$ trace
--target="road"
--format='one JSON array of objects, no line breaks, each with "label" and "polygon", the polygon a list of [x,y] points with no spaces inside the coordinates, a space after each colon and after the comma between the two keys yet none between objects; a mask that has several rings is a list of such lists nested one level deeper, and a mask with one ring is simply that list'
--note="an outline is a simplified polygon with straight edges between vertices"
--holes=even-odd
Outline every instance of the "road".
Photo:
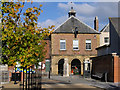
[{"label": "road", "polygon": [[79,83],[77,83],[73,84],[59,81],[55,80],[50,80],[52,79],[48,80],[50,79],[43,79],[42,82],[42,89],[45,90],[57,90],[55,89],[60,90],[65,90],[63,89],[67,90],[65,89],[72,90],[105,90],[103,89],[102,89],[91,86]]}]

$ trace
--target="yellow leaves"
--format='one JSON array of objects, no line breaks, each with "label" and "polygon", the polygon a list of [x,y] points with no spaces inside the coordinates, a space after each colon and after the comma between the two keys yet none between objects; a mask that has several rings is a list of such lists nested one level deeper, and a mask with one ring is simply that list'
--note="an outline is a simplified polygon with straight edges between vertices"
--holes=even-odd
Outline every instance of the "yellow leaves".
[{"label": "yellow leaves", "polygon": [[21,62],[24,62],[24,59],[21,59]]},{"label": "yellow leaves", "polygon": [[14,8],[11,8],[12,12],[14,12]]},{"label": "yellow leaves", "polygon": [[25,56],[22,57],[25,58]]},{"label": "yellow leaves", "polygon": [[34,9],[37,9],[37,7],[34,7]]},{"label": "yellow leaves", "polygon": [[13,63],[13,66],[17,65],[15,64],[17,63]]},{"label": "yellow leaves", "polygon": [[36,31],[36,33],[39,33],[39,31]]},{"label": "yellow leaves", "polygon": [[40,15],[40,12],[38,12],[38,15]]},{"label": "yellow leaves", "polygon": [[22,56],[20,56],[20,59],[22,59]]},{"label": "yellow leaves", "polygon": [[9,16],[12,16],[12,14],[9,14]]},{"label": "yellow leaves", "polygon": [[33,2],[34,1],[31,1],[31,5]]},{"label": "yellow leaves", "polygon": [[34,62],[34,59],[31,59],[32,62]]},{"label": "yellow leaves", "polygon": [[41,3],[40,6],[41,7],[42,7]]},{"label": "yellow leaves", "polygon": [[24,6],[25,5],[20,6],[23,8]]},{"label": "yellow leaves", "polygon": [[30,31],[32,28],[32,26],[29,26]]},{"label": "yellow leaves", "polygon": [[34,54],[37,56],[40,54],[36,53]]},{"label": "yellow leaves", "polygon": [[43,12],[43,10],[40,11]]},{"label": "yellow leaves", "polygon": [[26,9],[26,13],[29,13],[28,9],[27,11]]}]

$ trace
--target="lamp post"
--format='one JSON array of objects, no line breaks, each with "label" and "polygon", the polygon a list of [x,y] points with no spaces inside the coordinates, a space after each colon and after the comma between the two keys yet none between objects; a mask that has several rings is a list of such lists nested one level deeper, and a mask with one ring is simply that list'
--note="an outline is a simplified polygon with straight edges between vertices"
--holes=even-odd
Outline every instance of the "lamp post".
[{"label": "lamp post", "polygon": [[75,37],[76,39],[77,37],[78,32],[77,28],[79,27],[75,27],[74,33]]}]

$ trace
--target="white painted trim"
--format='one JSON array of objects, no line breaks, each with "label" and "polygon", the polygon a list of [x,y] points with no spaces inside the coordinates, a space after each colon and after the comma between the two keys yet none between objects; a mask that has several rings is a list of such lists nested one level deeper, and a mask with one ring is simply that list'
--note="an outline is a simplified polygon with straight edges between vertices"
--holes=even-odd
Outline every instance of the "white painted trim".
[{"label": "white painted trim", "polygon": [[100,31],[100,32],[104,32],[109,25],[109,23],[108,23],[103,30],[104,31]]}]

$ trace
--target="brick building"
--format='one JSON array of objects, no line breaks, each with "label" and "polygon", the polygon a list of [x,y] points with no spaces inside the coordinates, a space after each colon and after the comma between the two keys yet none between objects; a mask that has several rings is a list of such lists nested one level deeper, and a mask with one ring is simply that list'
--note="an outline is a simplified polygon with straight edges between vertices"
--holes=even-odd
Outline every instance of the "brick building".
[{"label": "brick building", "polygon": [[[109,32],[110,30],[109,36],[110,34],[109,39],[110,37],[109,43],[108,45],[104,45],[97,48],[96,47],[98,56],[93,58],[92,59],[92,76],[102,77],[101,76],[101,74],[107,73],[107,77],[106,78],[107,81],[111,81],[115,83],[119,83],[120,81],[120,26],[119,28],[120,19],[119,17],[115,17],[113,18],[109,18]],[[104,75],[103,78],[105,78]]]},{"label": "brick building", "polygon": [[[99,18],[95,17],[95,22],[94,20],[95,25],[95,29],[92,29],[92,28],[81,21],[76,17],[76,12],[75,12],[72,7],[68,14],[69,16],[67,20],[65,22],[55,29],[55,30],[51,35],[51,70],[52,74],[60,74],[65,76],[69,76],[69,75],[74,73],[75,71],[75,69],[77,69],[76,73],[83,75],[83,73],[84,69],[89,70],[90,70],[91,66],[91,61],[88,59],[91,57],[93,57],[97,55],[97,51],[95,49],[98,45],[99,47],[99,34],[100,34],[98,30],[98,19]],[[90,63],[88,67],[84,68],[84,62],[86,62],[86,61]]]}]

